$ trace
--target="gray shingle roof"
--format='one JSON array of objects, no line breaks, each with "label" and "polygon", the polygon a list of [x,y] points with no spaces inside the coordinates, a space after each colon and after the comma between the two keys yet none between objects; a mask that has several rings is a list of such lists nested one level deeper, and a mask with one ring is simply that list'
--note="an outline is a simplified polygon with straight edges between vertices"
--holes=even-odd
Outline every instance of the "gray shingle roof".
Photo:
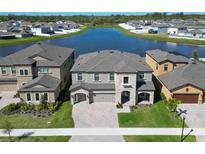
[{"label": "gray shingle roof", "polygon": [[71,91],[75,90],[79,88],[83,88],[89,90],[115,90],[115,84],[108,84],[110,83],[105,84],[107,83],[103,84],[98,83],[100,84],[94,84],[82,82],[77,82],[79,83],[72,84],[69,89]]},{"label": "gray shingle roof", "polygon": [[[31,80],[24,85],[19,91],[21,92],[32,91],[55,91],[60,84],[61,82],[60,80],[56,78],[49,75],[41,75],[36,78],[32,80]],[[34,87],[37,85],[41,85],[43,87]]]},{"label": "gray shingle roof", "polygon": [[77,59],[74,65],[71,70],[71,72],[129,72],[148,71],[152,71],[150,67],[145,63],[144,58],[143,58],[138,55],[130,53],[118,51],[119,50],[105,50],[97,52],[96,52],[80,55]]},{"label": "gray shingle roof", "polygon": [[183,56],[178,54],[178,55],[175,53],[171,53],[164,51],[163,51],[159,49],[154,49],[156,50],[150,50],[146,51],[146,53],[156,60],[159,63],[166,61],[171,61],[177,63],[188,63],[189,59]]},{"label": "gray shingle roof", "polygon": [[159,78],[165,85],[169,90],[173,90],[177,88],[185,85],[190,84],[197,87],[205,90],[205,64],[202,64],[198,62],[195,63],[197,64],[191,63],[190,63],[184,66],[178,68],[172,71],[167,73],[160,76],[159,77]]},{"label": "gray shingle roof", "polygon": [[37,62],[38,67],[39,66],[42,64],[44,66],[61,66],[68,57],[73,53],[74,49],[66,48],[52,45],[43,43],[37,43],[35,44],[30,46],[17,52],[0,59],[0,66],[3,65],[30,65],[37,61],[32,58],[35,58],[37,56],[44,57],[42,58],[49,59],[42,62]]},{"label": "gray shingle roof", "polygon": [[149,90],[147,91],[153,90],[154,92],[155,88],[155,87],[152,81],[148,81],[146,82],[138,82],[137,85],[137,90],[140,91],[146,91]]}]

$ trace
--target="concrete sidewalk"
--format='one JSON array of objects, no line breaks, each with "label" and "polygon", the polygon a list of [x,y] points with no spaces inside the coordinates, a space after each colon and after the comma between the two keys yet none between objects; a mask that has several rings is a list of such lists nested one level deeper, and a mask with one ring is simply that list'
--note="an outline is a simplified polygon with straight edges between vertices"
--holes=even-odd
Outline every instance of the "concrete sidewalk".
[{"label": "concrete sidewalk", "polygon": [[[126,135],[181,135],[181,128],[52,128],[48,129],[15,129],[11,132],[11,136],[70,136],[74,135],[79,136],[86,136],[90,135],[95,136],[107,136]],[[204,136],[205,134],[205,129],[203,128],[185,128],[184,131],[184,135],[185,135],[192,129],[193,129],[193,133],[192,131],[191,135],[197,135]],[[4,137],[7,136],[9,135],[2,132],[4,130],[0,129],[0,136]]]}]

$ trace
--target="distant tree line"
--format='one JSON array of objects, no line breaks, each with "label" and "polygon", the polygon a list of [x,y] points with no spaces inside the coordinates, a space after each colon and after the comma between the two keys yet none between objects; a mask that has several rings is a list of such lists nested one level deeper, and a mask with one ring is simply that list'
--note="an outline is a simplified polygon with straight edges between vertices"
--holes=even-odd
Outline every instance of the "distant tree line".
[{"label": "distant tree line", "polygon": [[95,24],[112,23],[119,23],[126,22],[130,20],[148,20],[153,19],[151,20],[162,19],[168,20],[175,19],[205,19],[205,15],[199,14],[191,14],[177,13],[173,14],[161,13],[155,12],[157,13],[148,13],[145,15],[114,15],[106,16],[82,15],[64,16],[60,15],[56,16],[53,15],[49,16],[38,16],[22,15],[18,15],[10,14],[6,16],[0,16],[0,21],[17,20],[22,20],[34,22],[55,22],[61,20],[70,20],[74,21],[78,23],[91,23]]}]

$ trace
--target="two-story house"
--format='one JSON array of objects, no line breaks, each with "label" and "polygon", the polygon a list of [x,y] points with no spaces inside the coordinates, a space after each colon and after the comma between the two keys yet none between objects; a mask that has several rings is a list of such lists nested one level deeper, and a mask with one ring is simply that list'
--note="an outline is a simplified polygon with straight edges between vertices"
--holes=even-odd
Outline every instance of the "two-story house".
[{"label": "two-story house", "polygon": [[188,64],[189,60],[189,59],[181,55],[175,53],[171,53],[164,51],[159,50],[161,49],[157,49],[155,50],[150,50],[146,51],[146,63],[152,68],[153,72],[154,75],[157,76],[161,75],[170,71],[173,71],[175,68]]},{"label": "two-story house", "polygon": [[155,77],[155,81],[156,89],[160,92],[161,92],[165,95],[167,99],[171,98],[175,98],[179,100],[183,103],[204,103],[205,101],[205,86],[204,88],[205,76],[204,72],[205,70],[205,65],[198,62],[193,59],[189,59],[181,55],[179,55],[163,51],[157,50],[151,50],[146,52],[146,63],[153,69],[153,73]]},{"label": "two-story house", "polygon": [[39,102],[43,94],[49,102],[53,102],[57,99],[60,92],[65,86],[71,78],[70,70],[74,62],[74,50],[69,48],[60,47],[52,45],[41,43],[40,42],[35,44],[0,59],[0,91],[19,91],[21,98],[26,102]]},{"label": "two-story house", "polygon": [[135,105],[141,103],[153,104],[154,98],[154,92],[155,88],[152,81],[152,71],[150,67],[146,64],[144,59],[138,55],[130,53],[113,50],[104,50],[106,51],[101,51],[80,55],[77,59],[74,65],[71,70],[72,76],[72,84],[70,88],[71,100],[72,104],[84,101],[88,103],[120,103],[124,105]]}]

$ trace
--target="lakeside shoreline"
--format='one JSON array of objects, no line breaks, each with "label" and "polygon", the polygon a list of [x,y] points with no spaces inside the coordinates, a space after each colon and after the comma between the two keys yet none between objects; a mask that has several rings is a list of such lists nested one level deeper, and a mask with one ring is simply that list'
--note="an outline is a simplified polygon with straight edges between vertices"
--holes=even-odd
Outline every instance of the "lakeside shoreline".
[{"label": "lakeside shoreline", "polygon": [[2,47],[14,45],[18,45],[27,43],[31,43],[41,41],[56,39],[60,38],[69,37],[71,36],[80,34],[87,31],[90,27],[88,26],[83,26],[80,31],[71,33],[65,34],[54,35],[49,37],[45,36],[35,36],[24,38],[20,38],[10,39],[0,40],[0,47]]},{"label": "lakeside shoreline", "polygon": [[42,36],[35,36],[27,38],[14,39],[6,40],[0,40],[0,47],[8,46],[13,45],[18,45],[27,43],[31,43],[33,42],[49,40],[61,38],[68,37],[75,35],[77,35],[87,31],[88,30],[92,28],[114,28],[118,30],[120,32],[127,36],[139,38],[149,40],[157,41],[174,43],[179,44],[195,46],[205,46],[205,41],[201,40],[191,40],[187,39],[169,38],[168,36],[160,34],[148,34],[144,33],[138,34],[131,32],[130,31],[123,28],[116,24],[113,24],[109,23],[103,24],[91,25],[90,23],[86,23],[82,28],[80,31],[72,33],[56,35],[48,37]]}]

